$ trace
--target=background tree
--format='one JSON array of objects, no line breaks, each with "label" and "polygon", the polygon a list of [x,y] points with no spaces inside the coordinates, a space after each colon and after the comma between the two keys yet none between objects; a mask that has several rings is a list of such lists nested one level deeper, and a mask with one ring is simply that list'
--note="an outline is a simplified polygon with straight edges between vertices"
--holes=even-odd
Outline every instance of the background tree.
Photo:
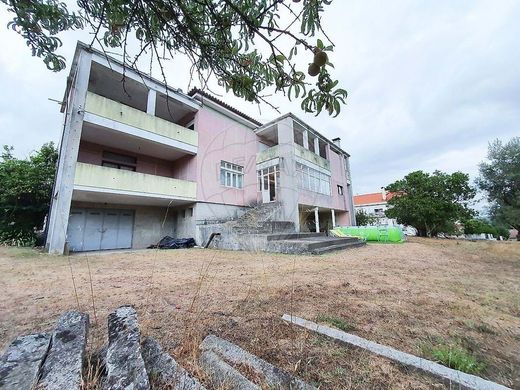
[{"label": "background tree", "polygon": [[[514,228],[520,231],[520,137],[515,137],[504,145],[501,140],[496,140],[489,144],[487,157],[489,161],[483,162],[479,165],[480,176],[477,180],[477,184],[480,189],[486,192],[487,198],[491,205],[490,214],[492,221],[496,224]],[[520,236],[516,239],[520,240]]]},{"label": "background tree", "polygon": [[395,194],[388,202],[389,207],[385,213],[387,217],[397,219],[398,223],[412,226],[416,228],[419,236],[435,236],[441,232],[453,232],[455,222],[459,220],[467,220],[473,215],[473,211],[469,208],[469,202],[475,197],[475,190],[469,185],[469,176],[461,172],[456,172],[452,174],[447,174],[436,170],[432,175],[421,171],[416,171],[407,175],[402,179],[395,182],[386,187],[386,190]]},{"label": "background tree", "polygon": [[377,217],[370,215],[363,210],[357,210],[356,213],[356,222],[357,226],[368,226],[373,224],[377,221]]},{"label": "background tree", "polygon": [[0,242],[17,245],[32,245],[36,239],[35,229],[42,229],[45,216],[48,212],[54,178],[57,159],[57,151],[53,143],[48,143],[43,145],[41,149],[26,159],[17,159],[12,155],[13,148],[5,146],[0,158],[0,208]]},{"label": "background tree", "polygon": [[[122,48],[124,64],[134,69],[141,55],[150,54],[150,64],[157,63],[166,83],[162,61],[180,54],[188,57],[192,64],[191,73],[197,75],[204,89],[210,76],[215,76],[220,84],[238,96],[249,101],[267,102],[266,97],[273,92],[281,92],[292,98],[300,99],[303,110],[318,114],[323,110],[337,116],[348,95],[328,73],[332,66],[327,53],[333,52],[334,45],[323,30],[321,18],[325,6],[330,4],[332,0],[155,0],[78,0],[76,9],[71,10],[68,5],[57,0],[1,0],[15,16],[8,25],[23,37],[34,55],[42,58],[49,69],[56,71],[65,68],[65,59],[55,53],[62,44],[58,36],[65,31],[75,29],[89,29],[93,35],[91,45],[96,42],[103,48]],[[128,42],[137,40],[140,49],[136,55],[128,55]],[[308,61],[308,66],[294,60],[301,53]]]}]

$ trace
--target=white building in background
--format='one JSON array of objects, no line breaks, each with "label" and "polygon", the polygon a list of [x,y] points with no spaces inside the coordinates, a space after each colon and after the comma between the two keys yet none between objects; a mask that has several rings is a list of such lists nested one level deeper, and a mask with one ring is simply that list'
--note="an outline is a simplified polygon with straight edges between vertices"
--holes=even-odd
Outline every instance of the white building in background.
[{"label": "white building in background", "polygon": [[392,198],[393,194],[388,192],[382,187],[380,192],[355,195],[353,199],[355,211],[363,211],[370,216],[377,217],[377,225],[384,225],[397,226],[397,223],[395,219],[388,218],[385,216],[385,212],[388,208],[387,202]]}]

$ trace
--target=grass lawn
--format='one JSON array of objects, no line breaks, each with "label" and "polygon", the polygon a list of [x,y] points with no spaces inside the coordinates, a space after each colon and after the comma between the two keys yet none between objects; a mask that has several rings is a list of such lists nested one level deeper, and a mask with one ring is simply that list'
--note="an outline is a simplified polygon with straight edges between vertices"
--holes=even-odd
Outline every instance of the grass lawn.
[{"label": "grass lawn", "polygon": [[0,350],[4,349],[16,335],[51,329],[63,311],[77,308],[90,314],[91,322],[89,350],[94,351],[106,342],[106,319],[109,312],[122,304],[132,304],[138,311],[142,334],[154,336],[191,372],[204,378],[197,365],[198,344],[206,334],[214,333],[238,344],[247,350],[325,389],[377,389],[444,388],[435,379],[357,349],[341,346],[323,337],[285,324],[280,318],[284,312],[328,324],[377,342],[414,354],[470,370],[481,376],[513,388],[520,388],[520,242],[464,242],[415,238],[404,244],[376,244],[356,249],[319,256],[298,256],[196,249],[164,251],[149,250],[121,253],[80,254],[67,257],[54,257],[28,249],[0,248]]}]

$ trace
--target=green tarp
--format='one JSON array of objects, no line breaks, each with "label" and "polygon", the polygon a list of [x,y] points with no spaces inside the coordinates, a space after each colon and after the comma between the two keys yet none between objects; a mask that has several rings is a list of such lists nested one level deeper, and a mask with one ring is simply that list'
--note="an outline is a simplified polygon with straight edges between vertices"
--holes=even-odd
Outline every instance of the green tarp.
[{"label": "green tarp", "polygon": [[349,236],[362,238],[367,241],[388,242],[403,242],[405,239],[405,235],[400,227],[357,226],[350,226],[346,227],[337,227],[330,231],[331,235],[341,237]]}]

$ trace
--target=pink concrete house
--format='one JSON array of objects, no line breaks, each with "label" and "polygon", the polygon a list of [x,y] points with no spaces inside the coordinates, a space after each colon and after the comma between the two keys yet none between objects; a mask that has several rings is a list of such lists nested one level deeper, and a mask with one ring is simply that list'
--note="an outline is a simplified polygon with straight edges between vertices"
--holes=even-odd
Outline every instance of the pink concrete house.
[{"label": "pink concrete house", "polygon": [[339,139],[330,141],[292,114],[287,114],[265,125],[197,89],[186,95],[144,74],[125,69],[120,62],[78,43],[62,106],[65,117],[58,167],[49,222],[47,245],[50,253],[125,248],[143,248],[155,243],[166,235],[177,237],[193,237],[202,245],[199,226],[237,218],[254,204],[280,202],[283,221],[292,221],[295,231],[322,230],[338,225],[350,225],[354,221],[348,154],[340,147]]}]

